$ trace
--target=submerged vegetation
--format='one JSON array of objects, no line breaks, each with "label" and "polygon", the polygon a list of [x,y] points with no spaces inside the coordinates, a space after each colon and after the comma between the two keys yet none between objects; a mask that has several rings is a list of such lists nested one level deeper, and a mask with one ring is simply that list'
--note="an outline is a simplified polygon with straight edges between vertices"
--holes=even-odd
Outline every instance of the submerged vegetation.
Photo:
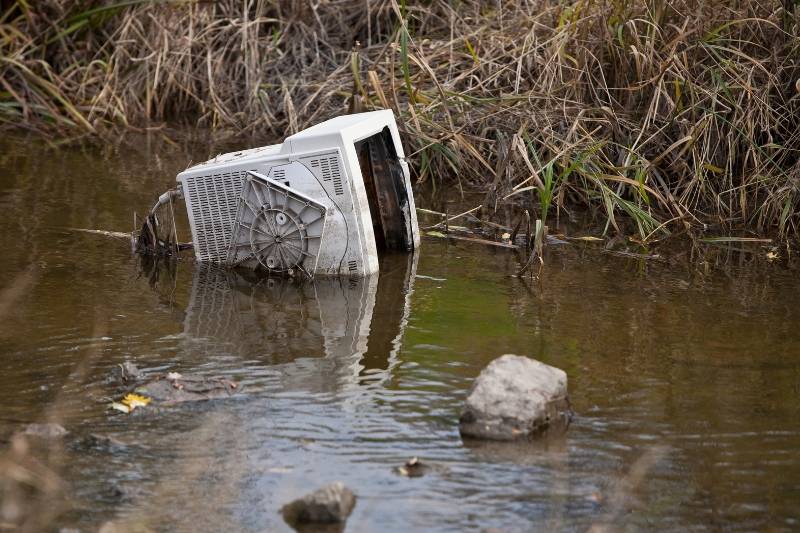
[{"label": "submerged vegetation", "polygon": [[669,232],[744,229],[795,239],[800,229],[800,8],[790,0],[729,2],[610,0],[483,2],[470,0],[411,3],[382,0],[349,0],[313,2],[108,0],[104,1],[5,1],[0,16],[0,123],[60,136],[97,135],[116,128],[157,128],[164,123],[190,123],[199,128],[275,139],[346,110],[392,108],[401,116],[408,154],[418,179],[438,186],[479,187],[487,192],[483,207],[491,210],[508,203],[520,204],[541,220],[577,207],[602,213],[610,229],[630,220],[638,241],[653,241]]}]

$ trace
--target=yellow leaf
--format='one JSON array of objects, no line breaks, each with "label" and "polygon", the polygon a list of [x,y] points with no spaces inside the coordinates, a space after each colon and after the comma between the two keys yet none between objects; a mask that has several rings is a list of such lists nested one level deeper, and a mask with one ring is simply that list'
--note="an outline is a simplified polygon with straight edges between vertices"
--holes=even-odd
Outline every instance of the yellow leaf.
[{"label": "yellow leaf", "polygon": [[120,403],[128,405],[131,411],[137,407],[142,407],[148,405],[152,399],[139,395],[131,393],[125,396]]}]

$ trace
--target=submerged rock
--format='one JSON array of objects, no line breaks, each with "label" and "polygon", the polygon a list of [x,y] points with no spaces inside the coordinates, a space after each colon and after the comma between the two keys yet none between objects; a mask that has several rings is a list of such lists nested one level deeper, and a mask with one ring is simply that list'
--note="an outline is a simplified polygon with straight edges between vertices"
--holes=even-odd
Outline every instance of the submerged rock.
[{"label": "submerged rock", "polygon": [[88,450],[101,450],[113,452],[125,450],[129,448],[129,444],[122,441],[112,436],[95,433],[91,433],[74,444],[77,449]]},{"label": "submerged rock", "polygon": [[572,416],[567,393],[567,377],[564,371],[529,358],[510,354],[506,354],[492,361],[480,374],[471,388],[459,421],[459,428],[462,436],[493,440],[511,440],[540,435],[546,431],[566,429]]},{"label": "submerged rock", "polygon": [[435,463],[424,462],[415,456],[408,460],[401,466],[394,467],[393,472],[399,475],[412,478],[419,477],[432,473],[444,473],[448,472],[447,467],[441,464]]},{"label": "submerged rock", "polygon": [[26,435],[46,439],[54,439],[62,437],[68,433],[68,431],[64,427],[59,424],[53,423],[32,423],[26,427],[23,433]]},{"label": "submerged rock", "polygon": [[281,511],[285,520],[289,525],[316,523],[340,523],[346,520],[354,508],[357,499],[354,493],[340,482],[334,482],[284,506]]},{"label": "submerged rock", "polygon": [[216,377],[200,377],[186,376],[176,373],[171,373],[158,377],[136,388],[134,392],[153,400],[156,404],[167,405],[188,402],[194,402],[228,398],[237,393],[239,388],[237,384],[229,379]]},{"label": "submerged rock", "polygon": [[395,467],[394,472],[407,477],[420,477],[426,474],[430,470],[430,466],[420,460],[415,456],[408,460],[403,466]]},{"label": "submerged rock", "polygon": [[143,378],[143,373],[134,363],[127,361],[117,365],[112,369],[108,381],[113,382],[129,383],[135,381],[137,381]]}]

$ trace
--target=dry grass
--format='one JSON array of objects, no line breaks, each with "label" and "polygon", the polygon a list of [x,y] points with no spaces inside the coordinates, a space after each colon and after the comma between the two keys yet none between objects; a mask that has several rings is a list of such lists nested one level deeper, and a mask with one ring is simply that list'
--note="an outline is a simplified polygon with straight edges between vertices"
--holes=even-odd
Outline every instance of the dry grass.
[{"label": "dry grass", "polygon": [[401,116],[408,150],[418,179],[442,186],[479,186],[487,190],[486,206],[521,203],[538,218],[585,206],[604,215],[610,228],[627,221],[640,240],[653,240],[676,228],[742,228],[796,239],[800,220],[800,80],[798,10],[792,2],[742,0],[733,2],[610,0],[483,2],[472,0],[402,4],[386,0],[158,2],[140,0],[81,2],[42,0],[34,4],[18,0],[0,15],[0,121],[53,134],[103,132],[115,127],[153,127],[168,121],[190,122],[200,128],[275,139],[348,109],[391,107]]}]

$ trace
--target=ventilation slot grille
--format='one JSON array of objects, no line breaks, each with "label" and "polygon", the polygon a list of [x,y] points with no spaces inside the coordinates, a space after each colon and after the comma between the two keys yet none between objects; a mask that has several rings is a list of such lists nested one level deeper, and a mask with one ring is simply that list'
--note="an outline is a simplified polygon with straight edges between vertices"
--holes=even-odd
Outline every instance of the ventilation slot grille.
[{"label": "ventilation slot grille", "polygon": [[238,206],[238,198],[242,189],[246,171],[240,171],[211,175],[187,178],[185,182],[191,210],[190,215],[193,221],[196,239],[195,246],[198,259],[202,261],[223,262],[226,257]]},{"label": "ventilation slot grille", "polygon": [[273,171],[272,178],[278,181],[282,182],[288,187],[290,187],[290,183],[286,177],[286,168],[281,168],[279,169],[274,169]]},{"label": "ventilation slot grille", "polygon": [[310,160],[311,167],[315,169],[317,175],[321,176],[322,180],[328,182],[332,181],[335,195],[341,195],[344,193],[344,189],[339,164],[338,157],[335,156],[324,158]]}]

